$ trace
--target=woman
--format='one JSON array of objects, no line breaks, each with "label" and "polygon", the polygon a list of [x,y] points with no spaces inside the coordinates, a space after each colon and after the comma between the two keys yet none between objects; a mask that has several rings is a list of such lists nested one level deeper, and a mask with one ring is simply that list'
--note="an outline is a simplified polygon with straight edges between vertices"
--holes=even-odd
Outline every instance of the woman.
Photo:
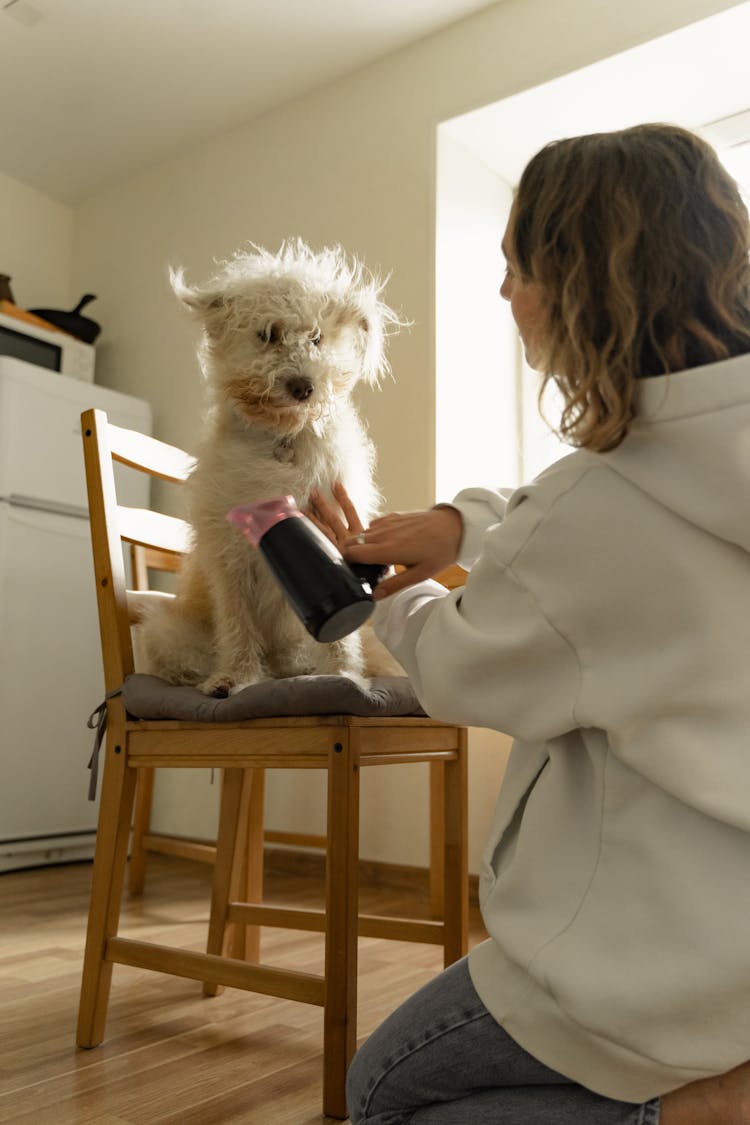
[{"label": "woman", "polygon": [[[708,145],[679,127],[649,125],[555,142],[534,157],[522,175],[504,243],[508,267],[500,294],[509,301],[531,365],[557,384],[564,400],[559,432],[577,450],[513,493],[476,488],[429,512],[387,516],[363,530],[343,490],[337,494],[344,518],[318,496],[316,514],[352,561],[403,564],[379,586],[375,630],[407,670],[425,710],[436,718],[508,732],[515,740],[486,850],[479,895],[489,939],[421,990],[369,1038],[351,1065],[348,1090],[353,1125],[478,1125],[495,1121],[521,1125],[749,1125],[750,1053],[750,752],[750,517],[750,276],[747,213],[736,187]],[[451,593],[425,579],[457,559],[472,569],[464,589]]]}]

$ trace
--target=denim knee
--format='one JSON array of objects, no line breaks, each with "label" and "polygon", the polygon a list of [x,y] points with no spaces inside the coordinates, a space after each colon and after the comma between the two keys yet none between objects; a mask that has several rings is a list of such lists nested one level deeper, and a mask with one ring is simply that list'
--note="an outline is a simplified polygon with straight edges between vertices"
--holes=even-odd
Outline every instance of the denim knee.
[{"label": "denim knee", "polygon": [[[367,1050],[367,1042],[365,1042],[355,1055],[349,1067],[346,1079],[346,1101],[352,1125],[356,1125],[360,1122],[365,1120],[362,1115],[368,1094],[376,1080],[372,1069],[368,1067],[366,1060]],[[368,1083],[368,1068],[370,1077]]]}]

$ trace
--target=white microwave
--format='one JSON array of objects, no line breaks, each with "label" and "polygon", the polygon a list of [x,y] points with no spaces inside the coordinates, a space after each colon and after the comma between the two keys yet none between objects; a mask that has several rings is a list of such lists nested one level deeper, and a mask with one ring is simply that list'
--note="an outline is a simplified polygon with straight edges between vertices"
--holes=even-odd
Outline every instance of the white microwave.
[{"label": "white microwave", "polygon": [[95,352],[94,347],[79,340],[65,332],[43,328],[18,317],[0,313],[0,355],[8,355],[91,384],[94,380]]}]

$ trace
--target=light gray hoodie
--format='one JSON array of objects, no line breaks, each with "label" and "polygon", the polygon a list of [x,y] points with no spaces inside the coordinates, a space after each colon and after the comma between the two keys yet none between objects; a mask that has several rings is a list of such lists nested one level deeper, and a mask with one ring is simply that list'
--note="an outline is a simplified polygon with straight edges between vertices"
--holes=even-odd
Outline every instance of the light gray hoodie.
[{"label": "light gray hoodie", "polygon": [[513,1038],[540,1061],[605,1096],[638,1103],[700,1077],[726,1071],[750,1056],[750,355],[639,383],[638,419],[620,448],[605,454],[576,451],[512,494],[470,488],[454,501],[466,525],[461,561],[472,568],[464,589],[448,594],[434,583],[423,583],[378,604],[376,632],[404,665],[427,712],[438,719],[501,730],[515,739],[490,833],[479,887],[483,916],[490,938],[470,953],[470,972],[481,999]]}]

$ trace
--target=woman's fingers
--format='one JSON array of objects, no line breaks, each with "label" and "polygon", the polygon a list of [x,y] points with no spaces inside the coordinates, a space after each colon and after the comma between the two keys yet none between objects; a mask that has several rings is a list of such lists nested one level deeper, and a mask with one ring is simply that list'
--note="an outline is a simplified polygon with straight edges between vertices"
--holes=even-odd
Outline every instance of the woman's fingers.
[{"label": "woman's fingers", "polygon": [[356,509],[343,484],[339,481],[334,483],[332,491],[341,508],[348,525],[348,530],[350,535],[360,534],[363,530],[363,525]]},{"label": "woman's fingers", "polygon": [[350,497],[341,483],[337,481],[331,489],[337,503],[333,504],[317,490],[313,490],[310,495],[310,509],[307,513],[319,529],[342,549],[346,546],[351,538],[363,533],[363,525],[359,515]]},{"label": "woman's fingers", "polygon": [[310,498],[311,508],[310,513],[317,525],[322,530],[335,542],[342,543],[350,532],[341,517],[341,513],[316,490],[311,493]]},{"label": "woman's fingers", "polygon": [[429,567],[421,566],[413,566],[381,580],[376,586],[373,592],[373,600],[380,600],[420,582],[433,577],[433,571]]},{"label": "woman's fingers", "polygon": [[304,514],[334,545],[338,546],[338,542],[336,537],[330,526],[319,518],[312,509],[307,509]]}]

